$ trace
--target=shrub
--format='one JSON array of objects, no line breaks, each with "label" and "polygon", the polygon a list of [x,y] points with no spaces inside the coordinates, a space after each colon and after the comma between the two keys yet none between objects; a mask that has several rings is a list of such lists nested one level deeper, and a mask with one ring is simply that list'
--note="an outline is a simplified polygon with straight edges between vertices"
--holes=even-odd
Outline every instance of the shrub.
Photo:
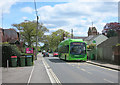
[{"label": "shrub", "polygon": [[6,64],[7,60],[9,60],[9,64],[11,67],[11,56],[15,56],[19,57],[21,54],[21,53],[16,45],[11,45],[7,43],[3,43],[2,46],[2,66],[5,67],[7,66],[7,62]]},{"label": "shrub", "polygon": [[94,49],[96,46],[96,44],[90,44],[90,45],[86,47],[89,49]]}]

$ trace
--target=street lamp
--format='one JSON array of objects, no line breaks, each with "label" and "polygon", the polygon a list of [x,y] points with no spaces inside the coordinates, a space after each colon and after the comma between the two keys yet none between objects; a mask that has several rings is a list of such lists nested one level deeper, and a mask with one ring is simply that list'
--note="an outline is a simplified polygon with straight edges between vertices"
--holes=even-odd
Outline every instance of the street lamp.
[{"label": "street lamp", "polygon": [[38,38],[38,21],[39,17],[37,15],[37,21],[36,34],[36,49],[35,56],[35,60],[37,60],[37,54],[38,50],[37,50]]},{"label": "street lamp", "polygon": [[39,18],[37,14],[36,4],[35,0],[34,1],[35,9],[36,13],[37,21],[36,34],[36,49],[35,56],[35,60],[37,60],[37,50],[38,38],[38,20]]}]

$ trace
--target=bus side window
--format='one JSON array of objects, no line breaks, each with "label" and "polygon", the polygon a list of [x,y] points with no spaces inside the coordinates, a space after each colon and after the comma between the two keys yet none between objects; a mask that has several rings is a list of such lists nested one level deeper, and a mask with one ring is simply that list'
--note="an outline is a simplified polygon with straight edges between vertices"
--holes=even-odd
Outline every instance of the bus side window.
[{"label": "bus side window", "polygon": [[66,45],[65,48],[65,53],[68,53],[69,51],[69,45]]}]

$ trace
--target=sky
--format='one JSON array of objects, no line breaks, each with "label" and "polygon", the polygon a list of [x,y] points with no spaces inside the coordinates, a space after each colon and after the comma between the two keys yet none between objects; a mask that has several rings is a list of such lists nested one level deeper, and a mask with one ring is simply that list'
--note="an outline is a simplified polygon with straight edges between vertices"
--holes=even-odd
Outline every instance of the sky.
[{"label": "sky", "polygon": [[[46,35],[48,35],[53,32],[59,29],[63,29],[66,31],[71,32],[71,29],[73,29],[74,36],[87,36],[88,28],[91,26],[93,21],[93,26],[95,26],[100,34],[102,30],[106,23],[114,22],[118,22],[118,0],[36,0],[36,4],[38,12],[39,20],[40,24],[41,22],[49,29],[49,33],[46,33]],[[22,22],[24,22],[24,20],[28,20],[32,21],[37,19],[36,18],[34,7],[34,0],[0,0],[0,27],[2,27],[6,29],[11,28],[15,28],[11,26],[13,25],[11,24],[18,24]],[[15,29],[17,30],[16,27]]]}]

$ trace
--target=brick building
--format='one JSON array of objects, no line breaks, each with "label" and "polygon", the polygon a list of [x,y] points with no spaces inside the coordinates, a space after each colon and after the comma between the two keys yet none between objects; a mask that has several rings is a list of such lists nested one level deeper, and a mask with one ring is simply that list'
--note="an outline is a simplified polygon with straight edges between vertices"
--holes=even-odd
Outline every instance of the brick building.
[{"label": "brick building", "polygon": [[97,31],[96,27],[89,27],[88,32],[88,36],[93,35],[98,35],[99,33]]}]

